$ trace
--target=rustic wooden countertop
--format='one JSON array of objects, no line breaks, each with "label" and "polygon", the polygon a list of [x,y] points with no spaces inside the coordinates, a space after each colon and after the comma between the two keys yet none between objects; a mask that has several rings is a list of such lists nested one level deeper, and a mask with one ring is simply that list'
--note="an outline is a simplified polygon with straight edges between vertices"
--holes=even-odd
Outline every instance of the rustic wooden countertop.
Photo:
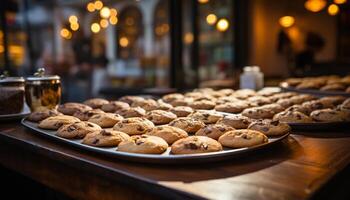
[{"label": "rustic wooden countertop", "polygon": [[350,164],[350,131],[340,132],[293,134],[281,143],[271,148],[248,154],[236,159],[207,164],[191,165],[161,165],[127,162],[85,151],[51,140],[25,128],[17,122],[0,122],[0,164],[19,173],[29,177],[47,186],[74,198],[85,199],[128,199],[132,198],[153,199],[163,198],[182,199],[200,199],[204,198],[213,199],[308,199],[315,194],[338,173]]}]

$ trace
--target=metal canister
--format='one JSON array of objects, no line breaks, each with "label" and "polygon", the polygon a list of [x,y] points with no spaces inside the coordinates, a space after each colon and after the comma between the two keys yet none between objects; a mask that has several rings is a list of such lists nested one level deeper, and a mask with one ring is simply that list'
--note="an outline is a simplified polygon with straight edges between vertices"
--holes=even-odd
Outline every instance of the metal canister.
[{"label": "metal canister", "polygon": [[45,70],[41,67],[34,75],[34,76],[26,78],[25,89],[25,95],[27,104],[30,108],[32,112],[35,111],[40,111],[50,109],[55,109],[60,103],[62,91],[61,93],[61,84],[60,77],[56,75],[45,75]]}]

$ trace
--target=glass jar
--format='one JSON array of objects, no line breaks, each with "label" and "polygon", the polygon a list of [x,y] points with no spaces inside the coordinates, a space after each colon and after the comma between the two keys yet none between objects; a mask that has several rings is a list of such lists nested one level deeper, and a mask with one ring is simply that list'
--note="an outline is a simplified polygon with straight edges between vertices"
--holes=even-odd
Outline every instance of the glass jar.
[{"label": "glass jar", "polygon": [[25,81],[23,77],[8,77],[5,75],[1,75],[0,80],[0,115],[15,114],[21,113],[23,111],[24,105],[24,81]]},{"label": "glass jar", "polygon": [[42,67],[33,76],[26,79],[25,90],[25,95],[27,104],[32,112],[35,111],[40,111],[50,109],[56,109],[60,103],[61,97],[61,86],[60,77],[56,75],[44,75],[45,71]]}]

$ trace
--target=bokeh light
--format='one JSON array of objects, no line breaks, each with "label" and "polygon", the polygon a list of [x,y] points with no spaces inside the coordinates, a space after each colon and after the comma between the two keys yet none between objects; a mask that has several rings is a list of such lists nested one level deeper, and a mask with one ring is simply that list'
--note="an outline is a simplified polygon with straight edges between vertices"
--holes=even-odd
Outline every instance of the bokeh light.
[{"label": "bokeh light", "polygon": [[312,12],[317,12],[321,11],[326,5],[328,3],[324,0],[307,0],[304,5],[306,9]]},{"label": "bokeh light", "polygon": [[339,11],[339,7],[335,4],[331,4],[330,6],[329,4],[328,11],[329,15],[333,16],[337,15]]},{"label": "bokeh light", "polygon": [[94,33],[98,33],[100,30],[101,29],[99,24],[97,23],[93,23],[91,26],[91,31]]},{"label": "bokeh light", "polygon": [[100,26],[103,28],[107,28],[109,24],[108,20],[106,19],[101,19],[100,22]]},{"label": "bokeh light", "polygon": [[217,16],[214,14],[209,14],[208,16],[207,14],[206,20],[209,25],[214,25],[215,24],[217,20]]},{"label": "bokeh light", "polygon": [[121,37],[119,41],[120,46],[123,47],[127,47],[129,45],[129,41],[128,38],[124,37]]},{"label": "bokeh light", "polygon": [[225,32],[229,27],[229,23],[227,19],[220,19],[216,25],[217,30],[219,30],[221,32]]},{"label": "bokeh light", "polygon": [[103,7],[100,11],[100,16],[103,18],[109,18],[111,13],[109,8],[107,7]]},{"label": "bokeh light", "polygon": [[294,17],[290,16],[284,16],[279,19],[279,23],[282,27],[287,28],[291,27],[295,22],[295,21]]}]

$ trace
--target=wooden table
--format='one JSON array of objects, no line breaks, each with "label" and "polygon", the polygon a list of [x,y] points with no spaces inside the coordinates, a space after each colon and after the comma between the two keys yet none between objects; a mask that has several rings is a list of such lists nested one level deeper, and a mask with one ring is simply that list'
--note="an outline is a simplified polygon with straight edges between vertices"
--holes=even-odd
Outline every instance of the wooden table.
[{"label": "wooden table", "polygon": [[[282,143],[271,148],[251,154],[232,160],[217,163],[194,165],[154,165],[128,162],[110,158],[77,149],[64,144],[52,141],[48,138],[39,135],[23,127],[18,123],[2,123],[0,125],[0,164],[8,168],[33,179],[47,186],[74,198],[85,199],[126,199],[135,198],[150,199],[165,198],[188,199],[200,199],[204,198],[219,199],[307,199],[322,192],[326,183],[331,183],[336,174],[347,168],[350,162],[350,133],[329,133],[301,135],[292,135]],[[327,139],[323,136],[332,136]]]}]

